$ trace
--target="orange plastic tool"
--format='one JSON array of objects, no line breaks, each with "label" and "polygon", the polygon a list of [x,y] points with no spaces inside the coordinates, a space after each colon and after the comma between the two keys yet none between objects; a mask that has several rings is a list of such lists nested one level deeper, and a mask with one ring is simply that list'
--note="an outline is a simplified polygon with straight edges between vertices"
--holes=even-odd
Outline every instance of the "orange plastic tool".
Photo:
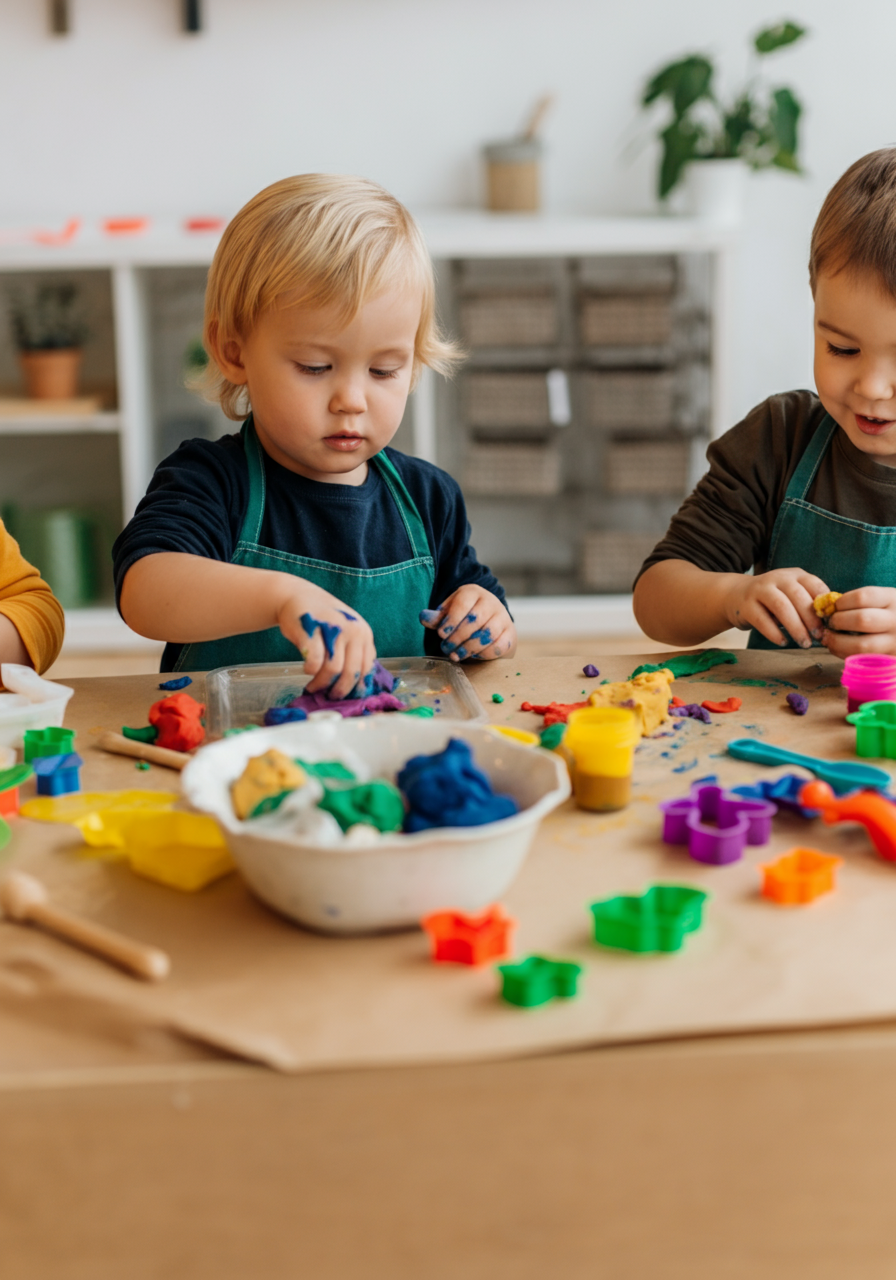
[{"label": "orange plastic tool", "polygon": [[429,934],[433,946],[432,957],[435,961],[479,965],[508,954],[510,950],[510,935],[517,921],[505,915],[500,905],[495,905],[479,916],[470,916],[457,912],[448,911],[431,914],[421,921],[422,928]]},{"label": "orange plastic tool", "polygon": [[843,860],[839,857],[808,848],[795,848],[772,863],[760,866],[763,873],[762,895],[781,905],[798,905],[810,902],[835,888],[835,872]]},{"label": "orange plastic tool", "polygon": [[844,821],[854,821],[864,825],[877,852],[886,860],[896,861],[896,805],[876,791],[862,791],[838,798],[829,785],[821,781],[812,781],[802,787],[798,797],[800,805],[820,811],[822,817],[827,824],[835,824]]}]

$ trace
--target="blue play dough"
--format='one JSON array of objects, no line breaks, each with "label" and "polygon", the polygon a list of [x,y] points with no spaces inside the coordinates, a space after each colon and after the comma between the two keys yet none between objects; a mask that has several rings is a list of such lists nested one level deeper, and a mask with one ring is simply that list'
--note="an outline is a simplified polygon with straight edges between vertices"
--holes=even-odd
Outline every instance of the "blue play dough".
[{"label": "blue play dough", "polygon": [[422,625],[427,626],[431,626],[436,624],[442,616],[442,611],[438,609],[422,609],[419,614],[419,620]]},{"label": "blue play dough", "polygon": [[482,648],[488,647],[492,642],[490,628],[486,627],[476,630],[469,638],[470,641],[478,640]]},{"label": "blue play dough", "polygon": [[357,621],[357,617],[343,610],[337,610],[341,615],[351,622]]},{"label": "blue play dough", "polygon": [[494,792],[488,778],[474,763],[469,745],[460,739],[451,739],[443,751],[430,755],[421,755],[411,758],[397,776],[396,782],[408,802],[409,810],[405,818],[404,831],[411,832],[438,827],[477,826],[511,816],[519,810],[511,796]]},{"label": "blue play dough", "polygon": [[188,676],[169,680],[161,683],[157,686],[160,690],[171,691],[176,691],[184,688],[192,684],[192,679]]},{"label": "blue play dough", "polygon": [[302,626],[309,638],[313,636],[316,630],[320,629],[322,639],[328,656],[333,658],[334,652],[334,643],[342,630],[337,624],[330,624],[316,619],[308,613],[304,613],[299,619]]},{"label": "blue play dough", "polygon": [[272,726],[307,719],[307,712],[302,708],[298,707],[277,706],[266,709],[264,716],[264,726]]}]

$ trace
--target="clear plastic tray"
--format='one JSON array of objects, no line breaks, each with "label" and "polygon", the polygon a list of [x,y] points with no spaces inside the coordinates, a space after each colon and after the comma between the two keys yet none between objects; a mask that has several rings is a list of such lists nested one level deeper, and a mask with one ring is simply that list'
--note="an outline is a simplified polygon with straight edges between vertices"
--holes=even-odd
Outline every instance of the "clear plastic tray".
[{"label": "clear plastic tray", "polygon": [[[220,738],[229,729],[262,724],[265,711],[272,706],[281,705],[302,692],[308,679],[301,664],[271,664],[242,665],[216,669],[206,674],[206,727],[209,738]],[[384,659],[382,665],[397,677],[395,694],[411,706],[428,706],[442,718],[478,722],[487,721],[487,715],[464,672],[458,665],[445,660],[430,658]]]}]

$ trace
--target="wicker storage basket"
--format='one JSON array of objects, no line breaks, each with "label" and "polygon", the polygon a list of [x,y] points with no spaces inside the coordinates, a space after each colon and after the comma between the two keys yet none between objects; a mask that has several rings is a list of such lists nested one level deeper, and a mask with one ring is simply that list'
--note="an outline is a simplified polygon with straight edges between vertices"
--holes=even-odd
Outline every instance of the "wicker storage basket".
[{"label": "wicker storage basket", "polygon": [[672,297],[668,294],[632,294],[611,295],[595,294],[582,296],[580,316],[581,338],[585,346],[660,345],[670,342],[672,329]]},{"label": "wicker storage basket", "polygon": [[561,459],[559,450],[552,444],[516,443],[474,443],[469,445],[464,475],[464,488],[467,493],[481,496],[496,495],[553,495],[559,493],[561,486]]},{"label": "wicker storage basket", "polygon": [[643,562],[659,540],[656,535],[610,531],[590,531],[585,534],[582,543],[582,582],[585,587],[595,590],[610,591],[630,591],[635,578]]},{"label": "wicker storage basket", "polygon": [[546,376],[540,372],[483,372],[469,374],[465,383],[465,415],[469,426],[486,428],[507,427],[547,428],[551,426]]},{"label": "wicker storage basket", "polygon": [[639,440],[635,441],[613,441],[608,447],[606,461],[606,486],[608,493],[616,495],[641,494],[683,494],[688,485],[690,454],[690,446],[687,440]]},{"label": "wicker storage basket", "polygon": [[459,307],[461,329],[464,340],[473,347],[526,346],[542,346],[556,344],[558,337],[558,316],[556,298],[551,292],[520,293],[492,293],[468,296],[461,299]]},{"label": "wicker storage basket", "polygon": [[585,380],[586,419],[589,425],[603,429],[636,428],[668,428],[673,420],[674,374],[668,371],[645,370],[641,371],[601,371],[587,374]]}]

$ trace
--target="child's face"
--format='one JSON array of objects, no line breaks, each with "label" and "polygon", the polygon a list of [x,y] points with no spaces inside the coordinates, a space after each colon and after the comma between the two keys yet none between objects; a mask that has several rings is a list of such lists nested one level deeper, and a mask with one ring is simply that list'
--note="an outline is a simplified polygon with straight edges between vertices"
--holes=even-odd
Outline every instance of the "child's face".
[{"label": "child's face", "polygon": [[873,275],[857,275],[844,271],[832,276],[822,274],[816,282],[815,309],[815,382],[823,406],[857,448],[885,465],[896,466],[896,300],[883,290]]},{"label": "child's face", "polygon": [[316,481],[361,484],[367,477],[367,460],[388,444],[401,422],[412,376],[414,344],[423,302],[419,293],[397,289],[367,301],[346,327],[335,307],[317,308],[289,306],[289,298],[263,315],[247,339],[224,342],[222,370],[235,383],[248,386],[257,434],[267,453],[286,468]]}]

